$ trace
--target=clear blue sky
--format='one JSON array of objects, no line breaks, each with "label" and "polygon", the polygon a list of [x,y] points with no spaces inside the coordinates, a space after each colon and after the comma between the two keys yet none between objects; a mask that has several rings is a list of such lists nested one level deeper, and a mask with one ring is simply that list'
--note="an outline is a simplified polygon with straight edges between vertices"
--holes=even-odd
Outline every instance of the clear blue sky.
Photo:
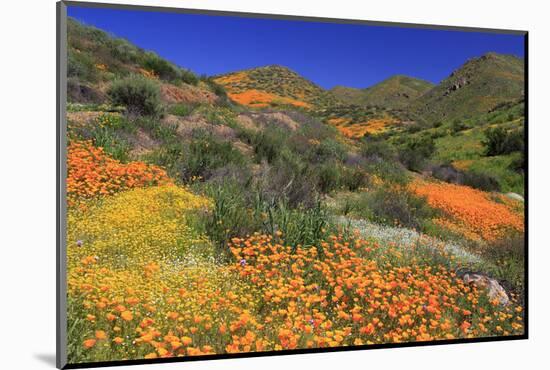
[{"label": "clear blue sky", "polygon": [[86,24],[95,26],[127,40],[145,49],[154,51],[161,56],[183,67],[188,68],[199,74],[213,75],[265,65],[276,64],[287,66],[324,88],[340,85],[362,88],[370,86],[395,74],[404,74],[437,83],[470,58],[479,56],[489,51],[524,56],[523,36],[485,33],[418,29],[281,20],[257,19],[238,17],[197,15],[131,10],[120,10],[78,7],[68,7],[68,15]]}]

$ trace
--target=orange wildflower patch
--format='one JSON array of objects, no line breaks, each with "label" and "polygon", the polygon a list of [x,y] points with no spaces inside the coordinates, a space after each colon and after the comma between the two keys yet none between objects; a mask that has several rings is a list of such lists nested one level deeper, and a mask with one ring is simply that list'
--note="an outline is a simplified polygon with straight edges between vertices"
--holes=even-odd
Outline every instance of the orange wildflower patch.
[{"label": "orange wildflower patch", "polygon": [[165,171],[159,167],[150,165],[143,162],[132,162],[125,164],[108,156],[102,148],[94,147],[90,141],[73,141],[68,145],[67,168],[67,192],[70,205],[75,203],[78,199],[111,194],[115,192],[136,187],[140,187],[171,183]]},{"label": "orange wildflower patch", "polygon": [[349,118],[340,117],[338,118],[332,118],[328,120],[328,123],[336,127],[341,133],[347,137],[352,138],[360,138],[367,134],[375,134],[383,132],[388,127],[396,123],[395,119],[387,118],[382,118],[372,119],[364,122],[352,123],[352,120]]},{"label": "orange wildflower patch", "polygon": [[465,186],[438,182],[424,182],[416,181],[411,187],[416,194],[426,197],[427,201],[432,207],[443,210],[449,217],[436,220],[436,222],[473,240],[483,239],[489,241],[493,241],[506,235],[509,231],[524,232],[524,223],[522,215],[514,212],[510,207],[505,204],[494,202],[488,193]]},{"label": "orange wildflower patch", "polygon": [[249,79],[248,75],[244,72],[239,72],[235,73],[220,77],[214,79],[215,82],[222,85],[230,85],[243,82],[249,81]]},{"label": "orange wildflower patch", "polygon": [[297,107],[306,108],[306,109],[311,108],[311,105],[308,103],[287,97],[283,97],[278,95],[259,90],[251,89],[242,92],[234,93],[229,93],[228,96],[234,101],[240,104],[252,107],[267,107],[272,104],[277,104],[292,105]]}]

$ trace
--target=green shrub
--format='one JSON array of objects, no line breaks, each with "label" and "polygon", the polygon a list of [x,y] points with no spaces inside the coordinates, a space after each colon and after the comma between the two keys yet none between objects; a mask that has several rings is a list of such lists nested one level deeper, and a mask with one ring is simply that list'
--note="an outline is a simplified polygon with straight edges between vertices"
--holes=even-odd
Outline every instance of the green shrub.
[{"label": "green shrub", "polygon": [[219,251],[221,256],[227,258],[230,254],[226,246],[227,241],[232,237],[246,235],[260,229],[259,219],[253,215],[253,211],[247,206],[247,202],[241,187],[235,183],[230,181],[226,181],[220,184],[212,184],[206,188],[206,193],[214,202],[211,213],[207,214],[203,221],[206,233],[215,244]]},{"label": "green shrub", "polygon": [[424,223],[434,217],[434,211],[429,207],[424,199],[408,192],[405,188],[397,187],[393,188],[380,188],[372,192],[362,194],[358,207],[361,211],[364,217],[378,223],[390,225],[397,225],[422,230]]},{"label": "green shrub", "polygon": [[110,49],[112,57],[121,62],[126,63],[139,63],[140,50],[137,48],[126,40],[121,38],[117,38],[110,41]]},{"label": "green shrub", "polygon": [[94,82],[98,82],[100,73],[99,71],[95,66],[95,61],[93,57],[87,52],[83,52],[77,53],[71,49],[68,53],[67,70],[67,78],[77,78],[81,81]]},{"label": "green shrub", "polygon": [[357,166],[349,167],[347,166],[343,168],[341,175],[340,183],[341,181],[341,186],[350,191],[355,191],[361,188],[361,187],[365,187],[369,183],[369,179],[365,171],[361,168]]},{"label": "green shrub", "polygon": [[361,142],[360,152],[365,158],[373,160],[379,159],[387,161],[395,159],[395,153],[393,148],[386,141],[378,139],[379,138],[364,137],[362,144]]},{"label": "green shrub", "polygon": [[340,187],[341,175],[340,170],[338,164],[333,161],[318,166],[317,170],[318,178],[318,182],[319,190],[323,193],[328,193],[339,188]]},{"label": "green shrub", "polygon": [[180,69],[171,63],[161,58],[153,52],[147,52],[144,57],[143,66],[144,68],[153,72],[160,78],[164,80],[171,81],[181,79],[182,75]]},{"label": "green shrub", "polygon": [[295,208],[299,207],[310,208],[314,206],[314,201],[318,197],[317,180],[317,174],[314,167],[309,165],[294,153],[284,149],[281,153],[281,158],[270,166],[263,162],[258,172],[256,184],[257,190],[263,197],[271,202],[276,203],[282,200],[286,202],[290,207]]},{"label": "green shrub", "polygon": [[518,151],[523,151],[524,147],[524,133],[523,129],[519,130],[519,129],[508,131],[502,127],[488,128],[484,133],[485,137],[483,144],[485,147],[485,155],[490,156],[509,154]]},{"label": "green shrub", "polygon": [[197,85],[199,81],[199,79],[196,75],[196,74],[191,71],[187,69],[180,69],[180,75],[179,79],[183,82],[192,85]]},{"label": "green shrub", "polygon": [[135,75],[113,82],[108,92],[113,104],[125,106],[128,114],[134,116],[144,115],[157,117],[162,115],[163,109],[160,96],[160,89],[158,83],[139,75]]},{"label": "green shrub", "polygon": [[189,144],[185,149],[181,163],[181,177],[184,182],[190,182],[197,178],[207,179],[212,175],[212,171],[216,169],[230,164],[234,164],[242,166],[245,165],[245,159],[241,152],[233,148],[230,142],[217,140],[210,133],[200,130],[193,132],[193,137]]},{"label": "green shrub", "polygon": [[267,128],[256,133],[252,139],[252,144],[258,160],[264,159],[271,163],[275,162],[285,144],[285,140],[288,135],[281,129],[275,128]]},{"label": "green shrub", "polygon": [[495,177],[485,173],[478,171],[467,170],[469,171],[464,172],[463,179],[463,184],[471,187],[486,191],[500,191],[500,185],[498,181]]},{"label": "green shrub", "polygon": [[345,158],[347,153],[344,145],[331,138],[329,138],[321,141],[319,145],[314,146],[313,154],[311,159],[315,162],[320,163],[325,162],[329,160],[333,160],[343,161]]},{"label": "green shrub", "polygon": [[428,136],[417,136],[409,139],[399,153],[399,157],[402,163],[409,169],[415,171],[421,171],[426,163],[433,155],[436,149],[434,139]]},{"label": "green shrub", "polygon": [[523,150],[518,157],[512,160],[509,166],[510,169],[518,173],[522,174],[524,173],[526,169],[525,153]]},{"label": "green shrub", "polygon": [[457,119],[453,120],[450,127],[451,131],[451,134],[455,135],[459,132],[464,130],[467,129],[467,125],[461,120],[460,119]]}]

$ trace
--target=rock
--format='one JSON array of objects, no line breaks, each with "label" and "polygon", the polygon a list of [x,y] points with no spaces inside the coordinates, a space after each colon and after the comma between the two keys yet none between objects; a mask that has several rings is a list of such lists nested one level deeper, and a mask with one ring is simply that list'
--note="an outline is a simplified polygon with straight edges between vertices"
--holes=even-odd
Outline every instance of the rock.
[{"label": "rock", "polygon": [[524,197],[519,194],[511,192],[507,193],[506,192],[505,196],[511,199],[517,200],[523,202],[524,202]]},{"label": "rock", "polygon": [[504,306],[509,303],[509,297],[504,289],[496,280],[480,274],[474,273],[465,273],[463,277],[464,282],[475,286],[479,289],[486,289],[488,295],[491,300],[498,299],[499,303]]}]

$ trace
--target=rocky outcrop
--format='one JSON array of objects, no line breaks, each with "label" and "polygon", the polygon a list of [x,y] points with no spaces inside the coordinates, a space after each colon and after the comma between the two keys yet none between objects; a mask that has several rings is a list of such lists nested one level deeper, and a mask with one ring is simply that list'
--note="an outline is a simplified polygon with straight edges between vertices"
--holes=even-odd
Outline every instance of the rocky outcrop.
[{"label": "rocky outcrop", "polygon": [[491,300],[498,300],[499,304],[503,305],[507,305],[509,302],[509,298],[505,290],[496,280],[484,275],[476,273],[465,273],[463,276],[463,281],[467,284],[473,285],[479,289],[485,289],[487,292],[487,294]]}]

